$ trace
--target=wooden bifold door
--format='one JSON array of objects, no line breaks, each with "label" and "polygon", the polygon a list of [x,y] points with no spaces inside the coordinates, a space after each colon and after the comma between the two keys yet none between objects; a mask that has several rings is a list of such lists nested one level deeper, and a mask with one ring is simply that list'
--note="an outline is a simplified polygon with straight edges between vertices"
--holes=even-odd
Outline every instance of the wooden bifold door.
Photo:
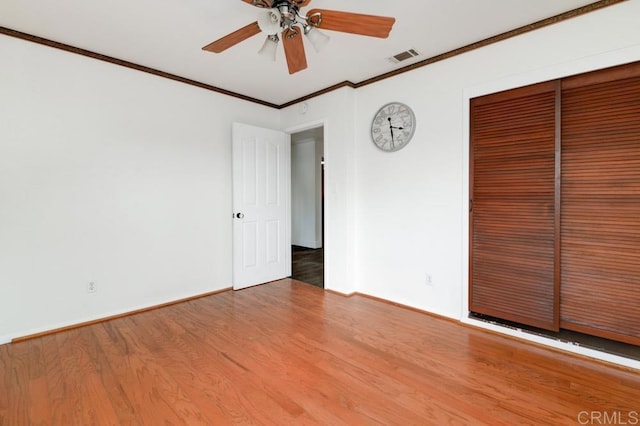
[{"label": "wooden bifold door", "polygon": [[563,328],[634,344],[640,344],[640,63],[635,63],[471,99],[470,189],[470,311],[551,330]]}]

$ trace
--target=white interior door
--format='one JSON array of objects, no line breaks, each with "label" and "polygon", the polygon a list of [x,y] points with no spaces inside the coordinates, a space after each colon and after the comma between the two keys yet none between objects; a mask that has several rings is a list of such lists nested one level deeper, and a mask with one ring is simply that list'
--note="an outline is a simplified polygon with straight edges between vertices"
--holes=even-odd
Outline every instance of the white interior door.
[{"label": "white interior door", "polygon": [[282,132],[233,122],[232,133],[233,189],[233,289],[239,289],[291,276],[290,185],[291,181],[290,168],[290,136]]}]

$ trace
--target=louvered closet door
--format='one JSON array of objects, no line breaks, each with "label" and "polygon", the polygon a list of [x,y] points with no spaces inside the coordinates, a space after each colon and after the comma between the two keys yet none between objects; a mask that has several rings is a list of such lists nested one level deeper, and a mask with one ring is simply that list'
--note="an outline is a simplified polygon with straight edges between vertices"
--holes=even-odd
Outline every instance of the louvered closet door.
[{"label": "louvered closet door", "polygon": [[555,271],[555,225],[556,93],[557,83],[550,82],[478,98],[471,100],[471,188],[472,208],[471,213],[470,307],[471,311],[548,329],[557,330],[559,317],[557,299],[558,294]]},{"label": "louvered closet door", "polygon": [[634,65],[568,79],[563,82],[562,107],[563,118],[562,135],[562,225],[561,240],[562,250],[561,323],[562,327],[640,345],[640,65]]}]

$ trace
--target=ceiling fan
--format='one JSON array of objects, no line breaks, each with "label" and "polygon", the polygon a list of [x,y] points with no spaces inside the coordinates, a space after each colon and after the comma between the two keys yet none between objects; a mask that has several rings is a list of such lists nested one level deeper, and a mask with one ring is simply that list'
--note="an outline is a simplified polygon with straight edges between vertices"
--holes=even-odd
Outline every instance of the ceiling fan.
[{"label": "ceiling fan", "polygon": [[304,34],[317,52],[328,42],[329,37],[322,33],[318,29],[330,30],[381,38],[387,38],[395,22],[395,18],[322,9],[312,9],[305,15],[300,15],[300,8],[308,5],[311,0],[241,0],[254,6],[265,9],[259,16],[257,20],[203,47],[205,51],[220,53],[233,46],[261,32],[265,32],[267,37],[263,46],[258,53],[275,61],[276,49],[280,40],[279,33],[281,33],[289,73],[293,74],[307,68],[307,63],[302,36]]}]

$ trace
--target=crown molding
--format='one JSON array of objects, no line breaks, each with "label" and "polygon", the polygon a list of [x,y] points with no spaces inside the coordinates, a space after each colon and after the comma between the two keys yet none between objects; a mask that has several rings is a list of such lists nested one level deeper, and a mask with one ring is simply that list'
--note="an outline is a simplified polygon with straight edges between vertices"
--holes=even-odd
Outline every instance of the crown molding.
[{"label": "crown molding", "polygon": [[261,100],[217,87],[173,74],[162,71],[128,61],[123,60],[84,49],[73,46],[15,30],[0,26],[0,33],[9,36],[32,42],[76,54],[132,69],[186,84],[251,102],[278,109],[279,105]]},{"label": "crown molding", "polygon": [[602,0],[508,31],[497,35],[426,59],[371,78],[357,83],[345,81],[279,105],[251,97],[152,68],[55,41],[0,26],[0,33],[9,36],[88,57],[186,84],[276,109],[282,109],[344,87],[348,87],[356,89],[368,85],[411,71],[502,41],[570,19],[628,0]]}]

